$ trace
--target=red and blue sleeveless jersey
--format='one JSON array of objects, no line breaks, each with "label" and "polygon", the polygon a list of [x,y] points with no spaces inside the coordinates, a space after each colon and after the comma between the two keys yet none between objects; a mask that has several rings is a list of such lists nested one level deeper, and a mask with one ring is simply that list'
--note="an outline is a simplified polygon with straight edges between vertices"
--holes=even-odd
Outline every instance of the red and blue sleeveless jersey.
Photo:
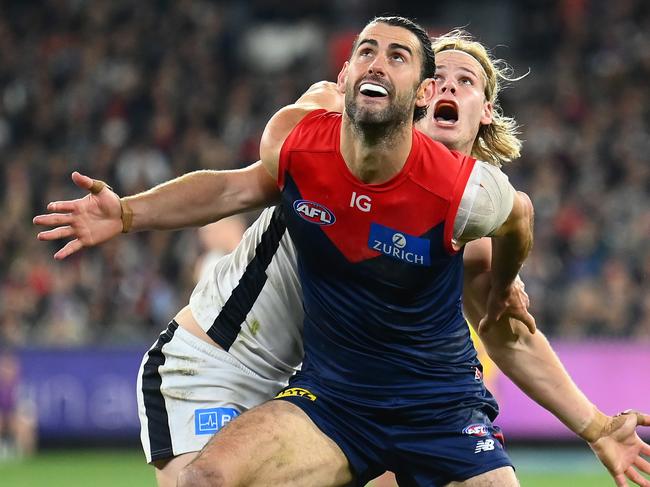
[{"label": "red and blue sleeveless jersey", "polygon": [[320,110],[309,114],[291,132],[281,149],[278,179],[287,227],[298,250],[299,271],[303,289],[305,317],[304,330],[305,354],[302,371],[330,390],[338,390],[349,396],[406,398],[474,392],[486,394],[478,370],[479,365],[461,309],[463,274],[462,252],[455,252],[451,244],[454,218],[475,160],[452,152],[414,129],[411,153],[402,170],[390,180],[381,184],[364,184],[350,172],[340,152],[341,115]]}]

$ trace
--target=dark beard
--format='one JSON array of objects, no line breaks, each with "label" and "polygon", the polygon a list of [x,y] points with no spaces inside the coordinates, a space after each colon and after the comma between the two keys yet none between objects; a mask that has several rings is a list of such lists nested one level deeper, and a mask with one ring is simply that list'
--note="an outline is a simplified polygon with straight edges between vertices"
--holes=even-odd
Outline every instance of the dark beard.
[{"label": "dark beard", "polygon": [[354,97],[354,93],[346,92],[345,101],[345,112],[356,134],[360,136],[366,144],[371,145],[390,142],[396,135],[403,126],[413,119],[413,100],[408,100],[407,94],[398,98],[387,107],[379,111],[374,111],[364,108],[359,108]]}]

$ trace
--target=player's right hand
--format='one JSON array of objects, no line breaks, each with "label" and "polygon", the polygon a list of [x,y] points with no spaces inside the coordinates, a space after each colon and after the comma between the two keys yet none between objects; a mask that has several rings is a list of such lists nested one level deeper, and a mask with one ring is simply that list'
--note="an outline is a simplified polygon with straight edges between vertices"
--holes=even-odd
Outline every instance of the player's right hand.
[{"label": "player's right hand", "polygon": [[72,175],[72,180],[77,186],[90,192],[85,197],[74,200],[51,202],[47,205],[47,209],[50,213],[34,217],[33,224],[56,228],[38,233],[37,238],[45,241],[69,238],[73,238],[64,247],[54,254],[54,259],[61,260],[83,248],[96,245],[106,241],[122,232],[121,207],[119,198],[106,184],[74,171]]},{"label": "player's right hand", "polygon": [[487,303],[487,314],[483,317],[479,323],[478,330],[479,334],[483,333],[487,327],[493,326],[504,317],[516,319],[523,323],[533,335],[536,331],[536,323],[535,319],[528,310],[530,303],[529,297],[525,291],[525,285],[518,275],[511,285],[500,292],[495,291],[494,287],[490,288]]}]

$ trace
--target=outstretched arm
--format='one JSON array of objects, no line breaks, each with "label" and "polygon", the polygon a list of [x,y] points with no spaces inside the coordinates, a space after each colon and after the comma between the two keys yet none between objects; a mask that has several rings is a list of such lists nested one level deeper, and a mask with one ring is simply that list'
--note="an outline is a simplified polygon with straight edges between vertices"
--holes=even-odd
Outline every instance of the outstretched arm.
[{"label": "outstretched arm", "polygon": [[[575,433],[587,441],[600,460],[614,478],[618,487],[626,486],[626,477],[642,486],[649,486],[650,482],[643,480],[638,471],[650,473],[650,465],[641,455],[650,455],[650,446],[640,440],[635,431],[637,425],[650,426],[650,416],[641,414],[628,414],[612,417],[604,415],[579,389],[570,377],[544,335],[539,331],[533,334],[521,322],[511,319],[503,318],[496,323],[480,328],[479,335],[489,356],[496,364],[518,387],[536,402],[553,414]],[[491,251],[489,239],[481,239],[467,245],[465,252],[465,277],[463,297],[464,312],[470,323],[477,323],[486,312],[486,304],[491,285],[490,266]],[[522,302],[528,302],[521,281],[515,280],[514,286]]]},{"label": "outstretched arm", "polygon": [[98,193],[93,187],[93,179],[75,172],[72,177],[75,184],[91,193],[80,199],[50,203],[47,208],[52,213],[36,216],[33,220],[35,224],[56,228],[37,234],[40,240],[72,239],[53,256],[60,260],[85,247],[97,245],[114,237],[123,231],[166,230],[207,224],[233,214],[269,205],[276,201],[278,193],[274,180],[259,162],[241,170],[229,171],[196,171],[164,183],[140,194],[120,199],[110,188],[105,186]]},{"label": "outstretched arm", "polygon": [[277,156],[282,143],[292,128],[304,115],[316,109],[342,111],[342,96],[335,83],[320,82],[311,86],[296,103],[278,112],[267,127],[263,141],[264,166],[259,162],[241,170],[231,171],[196,171],[164,183],[140,194],[120,199],[111,189],[88,177],[76,172],[72,176],[74,184],[91,193],[80,199],[50,203],[47,208],[51,213],[35,216],[34,224],[56,228],[38,233],[39,240],[72,239],[54,255],[55,259],[62,259],[85,247],[97,245],[110,239],[122,232],[148,230],[167,230],[203,225],[233,214],[270,205],[276,202],[279,195],[275,181],[277,170]]}]

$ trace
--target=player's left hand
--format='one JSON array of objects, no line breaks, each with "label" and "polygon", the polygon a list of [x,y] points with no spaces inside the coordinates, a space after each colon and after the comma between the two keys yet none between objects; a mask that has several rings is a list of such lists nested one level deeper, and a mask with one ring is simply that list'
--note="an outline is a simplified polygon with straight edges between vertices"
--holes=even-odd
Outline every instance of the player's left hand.
[{"label": "player's left hand", "polygon": [[503,318],[513,318],[522,322],[532,334],[536,332],[536,325],[535,318],[529,313],[528,309],[530,302],[523,282],[518,275],[509,287],[502,289],[498,289],[491,287],[488,295],[486,316],[481,319],[478,329],[479,334],[485,331],[485,328],[496,323]]},{"label": "player's left hand", "polygon": [[642,456],[650,456],[650,445],[641,440],[636,432],[636,426],[650,426],[650,415],[640,413],[632,411],[627,411],[616,416],[612,417],[603,430],[602,436],[596,441],[589,443],[590,447],[615,480],[616,486],[621,487],[627,487],[628,479],[638,486],[650,487],[650,480],[646,479],[640,472],[650,474],[650,463]]}]

